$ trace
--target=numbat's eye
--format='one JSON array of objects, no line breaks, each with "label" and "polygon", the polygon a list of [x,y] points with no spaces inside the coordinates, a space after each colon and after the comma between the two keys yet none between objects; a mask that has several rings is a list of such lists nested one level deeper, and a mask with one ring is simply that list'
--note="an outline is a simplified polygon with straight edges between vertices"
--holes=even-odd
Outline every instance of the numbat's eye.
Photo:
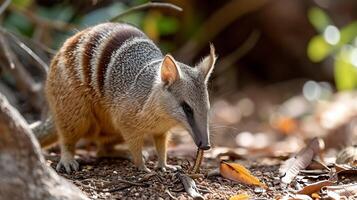
[{"label": "numbat's eye", "polygon": [[191,107],[185,102],[184,101],[181,105],[183,110],[188,118],[192,118],[193,116],[193,111]]}]

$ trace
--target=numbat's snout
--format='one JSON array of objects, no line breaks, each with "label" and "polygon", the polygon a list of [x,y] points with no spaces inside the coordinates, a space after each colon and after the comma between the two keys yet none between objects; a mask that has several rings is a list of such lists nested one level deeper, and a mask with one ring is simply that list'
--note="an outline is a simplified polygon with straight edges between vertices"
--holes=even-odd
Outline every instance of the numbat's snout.
[{"label": "numbat's snout", "polygon": [[65,169],[68,173],[79,168],[78,164],[74,159],[75,145],[80,138],[90,138],[98,144],[98,154],[103,155],[110,154],[116,156],[128,157],[124,152],[113,153],[113,145],[123,142],[127,144],[133,161],[138,168],[146,171],[150,171],[144,164],[142,153],[144,134],[149,134],[153,136],[158,155],[158,164],[161,169],[176,167],[166,165],[166,147],[168,130],[177,125],[186,128],[199,148],[204,149],[210,149],[208,126],[208,120],[209,101],[207,89],[207,82],[215,63],[216,57],[212,45],[210,54],[195,67],[191,67],[177,61],[170,55],[163,55],[159,49],[145,34],[135,27],[126,24],[112,23],[104,23],[84,30],[69,38],[63,45],[52,61],[46,84],[46,94],[61,146],[61,159],[56,170]]}]

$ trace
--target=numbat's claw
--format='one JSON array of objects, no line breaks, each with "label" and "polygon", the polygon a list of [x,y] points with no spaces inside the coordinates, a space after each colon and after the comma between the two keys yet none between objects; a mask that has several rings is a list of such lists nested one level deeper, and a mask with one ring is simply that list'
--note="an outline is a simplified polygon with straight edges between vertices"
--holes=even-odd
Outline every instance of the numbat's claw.
[{"label": "numbat's claw", "polygon": [[180,170],[182,169],[180,165],[166,165],[162,166],[158,166],[157,168],[164,172],[166,172],[168,170],[175,171]]},{"label": "numbat's claw", "polygon": [[57,165],[56,169],[59,173],[63,167],[64,168],[66,172],[66,173],[70,174],[73,171],[78,171],[79,169],[79,163],[75,160],[74,159],[68,160],[61,159],[59,163]]},{"label": "numbat's claw", "polygon": [[140,169],[138,170],[149,173],[152,171],[144,165],[141,166],[137,168]]}]

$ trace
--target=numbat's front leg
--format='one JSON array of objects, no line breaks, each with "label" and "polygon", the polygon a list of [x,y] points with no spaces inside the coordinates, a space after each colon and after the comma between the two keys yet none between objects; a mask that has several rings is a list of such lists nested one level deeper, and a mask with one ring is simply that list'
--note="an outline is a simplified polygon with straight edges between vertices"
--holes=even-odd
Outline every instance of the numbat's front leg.
[{"label": "numbat's front leg", "polygon": [[65,140],[61,145],[61,158],[59,162],[56,167],[56,171],[61,171],[62,168],[64,168],[67,174],[71,173],[73,171],[78,171],[79,169],[79,163],[74,159],[75,145],[76,142],[70,141],[72,142],[68,141]]},{"label": "numbat's front leg", "polygon": [[146,167],[145,163],[145,159],[144,159],[142,150],[144,142],[144,138],[143,134],[141,134],[134,137],[126,138],[126,142],[127,144],[132,157],[132,161],[139,170],[147,172],[151,172],[151,170],[150,169]]},{"label": "numbat's front leg", "polygon": [[168,165],[167,162],[167,137],[168,139],[167,133],[165,133],[163,134],[154,136],[154,140],[158,157],[158,168],[163,171],[166,171],[166,169],[174,170],[175,171],[181,168],[180,166],[176,165]]}]

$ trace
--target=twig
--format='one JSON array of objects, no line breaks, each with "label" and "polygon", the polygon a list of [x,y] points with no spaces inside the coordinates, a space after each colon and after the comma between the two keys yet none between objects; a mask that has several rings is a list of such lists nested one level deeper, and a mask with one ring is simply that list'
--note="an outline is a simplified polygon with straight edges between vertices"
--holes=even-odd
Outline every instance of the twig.
[{"label": "twig", "polygon": [[144,183],[137,182],[133,182],[121,179],[117,179],[119,180],[116,180],[116,182],[128,184],[134,186],[148,186],[148,184]]},{"label": "twig", "polygon": [[220,8],[206,21],[200,27],[187,43],[182,46],[175,54],[179,57],[184,58],[189,63],[203,47],[229,25],[239,18],[249,13],[251,13],[261,8],[269,2],[271,1],[266,0],[257,0],[253,1],[249,0],[234,0],[230,1]]},{"label": "twig", "polygon": [[6,41],[4,35],[0,34],[0,44],[3,50],[5,56],[10,66],[10,69],[14,69],[15,67],[14,60],[11,50]]},{"label": "twig", "polygon": [[125,185],[127,186],[118,187],[120,188],[115,188],[108,190],[99,190],[99,191],[112,193],[113,192],[119,191],[132,187],[132,185]]},{"label": "twig", "polygon": [[12,74],[16,82],[16,86],[19,90],[20,91],[27,95],[31,104],[36,110],[41,111],[43,107],[43,97],[40,93],[41,89],[41,84],[36,83],[31,76],[26,70],[25,68],[15,55],[10,48],[8,43],[4,36],[0,31],[0,57],[4,57],[5,55],[1,53],[2,52],[7,52],[7,56],[10,56],[10,60],[12,61],[15,66],[16,67],[11,67],[11,66],[10,62],[9,65],[5,64],[0,67],[2,67],[7,71]]},{"label": "twig", "polygon": [[4,29],[0,27],[0,32],[1,32],[11,37],[17,45],[21,48],[37,62],[40,66],[43,71],[47,74],[48,70],[48,65],[34,52],[25,44],[21,41],[14,35],[10,32],[5,29]]},{"label": "twig", "polygon": [[1,6],[0,7],[0,15],[5,11],[10,4],[12,0],[5,0]]},{"label": "twig", "polygon": [[124,16],[125,16],[132,13],[137,11],[140,10],[151,8],[166,8],[174,10],[181,12],[183,9],[178,6],[175,5],[170,3],[156,2],[147,2],[149,3],[142,4],[131,8],[119,14],[111,19],[109,20],[112,22],[116,21]]},{"label": "twig", "polygon": [[199,192],[193,179],[192,179],[188,176],[187,175],[182,173],[179,173],[177,174],[182,183],[184,187],[186,192],[195,200],[202,200],[204,199],[202,195]]},{"label": "twig", "polygon": [[138,182],[132,182],[127,180],[119,179],[114,182],[117,182],[127,184],[127,185],[118,188],[114,188],[109,190],[101,190],[104,192],[113,192],[123,190],[131,187],[133,186],[146,187],[150,186],[146,183],[142,183],[142,182],[147,180],[153,176],[157,174],[154,173],[152,174],[149,175],[151,176],[147,176],[142,179]]},{"label": "twig", "polygon": [[202,149],[198,149],[197,152],[195,161],[192,171],[193,174],[195,174],[199,173],[201,164],[202,163],[204,151]]},{"label": "twig", "polygon": [[199,192],[206,193],[211,193],[213,192],[206,187],[204,187],[197,185],[197,188]]},{"label": "twig", "polygon": [[177,199],[177,198],[173,196],[169,190],[170,189],[165,189],[165,194],[166,192],[169,196],[171,198],[175,200]]},{"label": "twig", "polygon": [[[171,189],[171,191],[176,192],[181,192],[185,190],[185,189],[181,184],[181,187],[179,187],[181,188]],[[178,178],[178,180],[179,180],[179,179]]]}]

